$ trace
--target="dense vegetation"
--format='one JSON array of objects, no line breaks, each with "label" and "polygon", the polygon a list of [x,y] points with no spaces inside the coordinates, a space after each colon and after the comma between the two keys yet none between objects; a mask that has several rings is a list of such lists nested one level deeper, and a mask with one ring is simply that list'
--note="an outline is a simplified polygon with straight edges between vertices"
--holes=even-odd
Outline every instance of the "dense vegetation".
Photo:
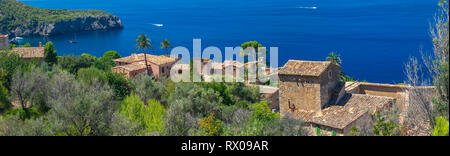
[{"label": "dense vegetation", "polygon": [[138,75],[135,79],[127,79],[123,75],[111,72],[111,68],[116,65],[112,60],[121,57],[116,51],[108,51],[100,58],[87,54],[76,56],[70,55],[57,57],[52,43],[47,43],[45,49],[47,61],[40,65],[35,62],[24,62],[18,55],[7,52],[0,52],[1,87],[0,92],[0,110],[2,114],[0,118],[0,135],[50,135],[73,136],[122,135],[174,135],[178,136],[197,135],[217,136],[222,135],[232,136],[251,135],[305,135],[305,131],[301,127],[301,122],[289,117],[283,118],[270,110],[266,101],[261,101],[258,88],[246,86],[242,83],[225,83],[221,82],[205,83],[175,83],[167,79],[155,80],[145,74]]},{"label": "dense vegetation", "polygon": [[78,17],[82,17],[90,15],[104,15],[109,14],[104,11],[96,10],[86,10],[88,11],[80,10],[54,9],[43,9],[35,7],[30,6],[20,2],[13,0],[0,0],[0,31],[12,30],[16,28],[23,28],[24,26],[38,24],[44,22],[50,23],[59,21],[72,19]]}]

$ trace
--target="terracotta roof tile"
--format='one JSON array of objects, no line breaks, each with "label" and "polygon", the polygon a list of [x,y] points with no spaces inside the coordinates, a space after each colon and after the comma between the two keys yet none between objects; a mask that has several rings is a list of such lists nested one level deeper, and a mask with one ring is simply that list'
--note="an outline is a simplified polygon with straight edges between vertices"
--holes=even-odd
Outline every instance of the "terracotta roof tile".
[{"label": "terracotta roof tile", "polygon": [[387,106],[388,105],[393,103],[394,99],[389,97],[378,96],[359,94],[351,94],[351,96],[345,103],[340,106],[339,105],[333,106],[328,107],[322,110],[321,114],[317,113],[309,112],[302,112],[297,115],[301,118],[306,122],[317,124],[339,129],[343,129],[350,124],[358,119],[366,113],[372,114],[376,112],[375,111]]},{"label": "terracotta roof tile", "polygon": [[114,67],[116,69],[121,68],[126,70],[130,72],[133,71],[141,70],[146,68],[145,63],[143,62],[136,62],[138,63],[134,63],[126,65]]},{"label": "terracotta roof tile", "polygon": [[279,73],[281,75],[290,75],[309,76],[320,76],[332,63],[328,61],[307,61],[293,60],[289,60],[284,66],[280,68]]},{"label": "terracotta roof tile", "polygon": [[20,48],[15,48],[12,50],[10,51],[16,53],[23,58],[44,58],[45,54],[45,48],[43,47],[24,47]]},{"label": "terracotta roof tile", "polygon": [[[170,57],[163,55],[159,55],[161,56],[147,54],[147,61],[151,63],[153,63],[159,65],[174,63],[178,60],[175,58]],[[120,58],[113,61],[120,62],[121,62],[129,64],[137,62],[145,61],[145,59],[144,54],[140,53],[142,54],[132,54],[131,56]]]}]

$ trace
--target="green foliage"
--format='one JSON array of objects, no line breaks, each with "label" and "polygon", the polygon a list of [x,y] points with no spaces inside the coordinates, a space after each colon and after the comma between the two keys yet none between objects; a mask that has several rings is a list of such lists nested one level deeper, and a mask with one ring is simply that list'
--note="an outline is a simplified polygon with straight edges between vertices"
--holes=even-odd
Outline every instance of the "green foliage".
[{"label": "green foliage", "polygon": [[210,136],[219,136],[222,134],[223,130],[223,122],[215,119],[215,116],[212,112],[208,117],[202,118],[199,123],[199,126],[203,134]]},{"label": "green foliage", "polygon": [[149,72],[148,66],[147,55],[146,50],[150,49],[153,50],[153,45],[152,47],[151,40],[148,38],[147,38],[145,34],[141,34],[136,40],[136,44],[135,47],[137,51],[141,50],[142,48],[144,55],[145,62],[146,68],[146,69],[147,74],[151,74]]},{"label": "green foliage", "polygon": [[321,130],[317,125],[315,128],[316,136],[321,136],[322,134],[321,135]]},{"label": "green foliage", "polygon": [[5,85],[6,86],[10,85],[12,78],[17,69],[25,65],[26,64],[23,59],[21,59],[19,55],[15,53],[5,52],[0,52],[0,69],[3,69],[3,73],[7,73],[6,74],[3,78]]},{"label": "green foliage", "polygon": [[394,136],[398,134],[398,132],[399,126],[395,123],[392,121],[388,121],[387,122],[386,117],[382,116],[379,111],[375,114],[376,122],[373,126],[374,127],[373,132],[375,135],[380,136]]},{"label": "green foliage", "polygon": [[129,94],[129,89],[127,88],[128,84],[128,82],[124,75],[119,73],[110,72],[106,72],[106,75],[107,81],[110,86],[114,91],[114,95],[116,99],[122,99]]},{"label": "green foliage", "polygon": [[107,15],[107,13],[103,11],[95,10],[86,10],[88,11],[80,10],[53,9],[42,9],[25,4],[18,1],[12,0],[2,0],[0,3],[0,20],[0,30],[14,30],[18,28],[25,29],[31,27],[36,27],[40,24],[45,22],[48,23],[52,23],[60,21],[65,21],[73,19],[79,17],[83,17],[93,15]]},{"label": "green foliage", "polygon": [[163,121],[166,116],[166,111],[164,107],[157,101],[153,99],[152,99],[148,102],[148,106],[145,109],[144,116],[145,126],[148,131],[152,131],[163,132],[164,128]]},{"label": "green foliage", "polygon": [[114,59],[121,58],[120,54],[119,54],[115,51],[108,51],[103,54],[103,57],[99,58],[95,60],[95,57],[94,60],[94,66],[99,69],[102,70],[106,71],[110,71],[111,69],[112,68],[116,66],[116,62],[115,64]]},{"label": "green foliage", "polygon": [[448,0],[441,0],[438,4],[440,8],[439,8],[438,12],[435,17],[435,20],[432,26],[430,31],[432,36],[434,56],[429,59],[434,59],[432,63],[428,63],[427,66],[429,72],[433,78],[433,82],[435,87],[436,94],[432,101],[435,108],[434,113],[434,117],[443,116],[448,118],[449,104],[449,57],[449,20],[449,4]]},{"label": "green foliage", "polygon": [[249,56],[249,54],[245,53],[247,48],[252,47],[255,51],[256,54],[259,54],[265,52],[264,50],[265,50],[261,44],[256,41],[249,41],[247,42],[246,42],[242,44],[241,43],[242,50],[240,55],[243,57],[245,56]]},{"label": "green foliage", "polygon": [[244,49],[244,50],[249,47],[251,47],[255,49],[257,52],[259,47],[264,47],[256,41],[249,41],[247,42],[246,42],[241,45],[242,49]]},{"label": "green foliage", "polygon": [[435,125],[434,129],[432,133],[432,136],[448,136],[449,134],[449,123],[446,119],[445,117],[441,116],[440,117],[436,117],[436,127]]},{"label": "green foliage", "polygon": [[253,114],[253,119],[257,120],[266,121],[272,121],[280,117],[278,113],[276,113],[272,112],[268,106],[267,102],[265,101],[261,101],[261,102],[250,105],[250,110],[252,110]]},{"label": "green foliage", "polygon": [[19,117],[19,115],[9,115],[0,120],[0,136],[47,136],[54,135],[52,131],[45,121],[43,117],[38,118],[34,119],[30,119],[24,120]]},{"label": "green foliage", "polygon": [[19,116],[21,120],[30,119],[30,118],[32,119],[40,117],[41,113],[35,109],[34,108],[30,108],[29,110],[28,108],[28,113],[24,111],[26,110],[21,109],[17,109],[7,110],[3,113],[4,118],[5,117],[13,115],[17,115]]},{"label": "green foliage", "polygon": [[92,62],[94,62],[98,59],[96,57],[86,53],[82,53],[81,57],[85,57],[86,59]]},{"label": "green foliage", "polygon": [[88,57],[80,56],[66,55],[68,56],[64,56],[58,57],[58,65],[63,69],[73,74],[76,74],[80,68],[89,68],[93,63],[93,61]]},{"label": "green foliage", "polygon": [[166,55],[169,55],[168,50],[168,48],[172,48],[172,46],[170,42],[170,41],[165,38],[164,39],[160,44],[160,48],[162,49],[165,49],[166,53]]},{"label": "green foliage", "polygon": [[164,127],[163,122],[164,117],[165,119],[165,111],[164,107],[162,107],[158,101],[154,100],[153,99],[148,102],[148,106],[145,106],[144,102],[141,101],[138,95],[137,95],[133,93],[129,96],[127,96],[121,104],[121,113],[123,114],[130,119],[130,121],[138,123],[143,127],[144,127],[147,132],[159,132],[159,133],[163,132]]},{"label": "green foliage", "polygon": [[11,50],[15,48],[17,46],[14,44],[9,44],[8,49]]},{"label": "green foliage", "polygon": [[164,101],[166,97],[162,96],[166,93],[164,84],[160,83],[153,79],[149,76],[145,74],[140,74],[132,81],[131,81],[130,85],[133,89],[136,94],[140,97],[143,102],[147,101],[147,102],[151,99],[155,99],[159,101]]},{"label": "green foliage", "polygon": [[328,61],[332,62],[332,63],[340,65],[342,62],[342,61],[339,54],[335,53],[336,52],[331,52],[327,58],[325,59]]},{"label": "green foliage", "polygon": [[169,107],[175,103],[183,105],[182,111],[189,114],[194,117],[203,117],[207,116],[211,113],[217,113],[219,110],[219,106],[222,100],[218,93],[211,89],[202,88],[194,84],[190,83],[177,83],[176,89],[170,96],[168,100]]},{"label": "green foliage", "polygon": [[222,104],[229,105],[234,105],[239,101],[245,101],[249,103],[253,103],[258,101],[260,100],[259,93],[259,89],[256,87],[247,86],[246,87],[244,83],[236,83],[216,82],[211,82],[207,83],[201,83],[202,88],[212,89],[216,92],[220,94],[220,96],[223,100]]},{"label": "green foliage", "polygon": [[342,82],[355,82],[355,79],[352,77],[351,77],[342,71],[341,70],[340,79]]},{"label": "green foliage", "polygon": [[90,68],[82,68],[78,70],[77,79],[83,82],[89,84],[93,84],[95,80],[96,81],[103,83],[106,83],[108,79],[107,78],[106,74],[102,71],[98,69],[93,67],[88,67]]},{"label": "green foliage", "polygon": [[37,68],[33,66],[32,68],[26,69],[22,68],[22,69],[17,71],[14,75],[10,91],[11,93],[11,100],[15,100],[21,107],[26,113],[31,113],[30,110],[34,105],[38,105],[45,106],[45,104],[48,87],[49,76]]},{"label": "green foliage", "polygon": [[76,81],[73,75],[62,72],[60,73],[53,75],[49,92],[48,102],[51,109],[46,116],[52,129],[57,135],[78,136],[98,136],[111,135],[112,133],[111,127],[114,117],[114,113],[116,110],[116,104],[113,99],[113,91],[106,85],[98,83],[94,83],[90,85]]},{"label": "green foliage", "polygon": [[102,57],[102,59],[112,60],[115,59],[121,58],[121,55],[115,51],[111,50],[106,52],[105,52]]},{"label": "green foliage", "polygon": [[54,48],[54,46],[52,42],[50,41],[51,42],[47,42],[45,46],[45,62],[47,62],[49,66],[52,66],[57,63],[57,52]]},{"label": "green foliage", "polygon": [[350,131],[349,136],[357,136],[357,134],[359,130],[357,127],[353,126],[352,126]]},{"label": "green foliage", "polygon": [[448,114],[449,108],[449,98],[448,94],[449,90],[449,63],[447,62],[445,63],[440,63],[439,65],[440,73],[437,77],[434,82],[437,89],[438,96],[434,97],[432,100],[433,104],[437,107],[436,108],[435,116],[449,116],[449,112]]},{"label": "green foliage", "polygon": [[237,101],[235,105],[242,108],[248,108],[249,104],[247,101],[238,101],[238,103]]},{"label": "green foliage", "polygon": [[19,46],[22,47],[32,47],[30,43],[26,43],[25,45]]},{"label": "green foliage", "polygon": [[8,109],[11,105],[8,99],[8,91],[4,86],[4,81],[7,81],[4,79],[6,76],[6,72],[2,69],[0,67],[0,110]]}]

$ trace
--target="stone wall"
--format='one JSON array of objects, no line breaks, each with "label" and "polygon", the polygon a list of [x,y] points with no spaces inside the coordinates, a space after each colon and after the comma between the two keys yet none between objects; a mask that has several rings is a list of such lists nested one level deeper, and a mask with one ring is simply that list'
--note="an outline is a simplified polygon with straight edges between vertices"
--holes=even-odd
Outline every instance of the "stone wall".
[{"label": "stone wall", "polygon": [[406,107],[406,103],[408,99],[408,95],[406,91],[406,86],[400,85],[379,84],[371,83],[361,83],[360,82],[358,92],[359,90],[359,94],[363,94],[372,95],[383,96],[395,98],[397,104],[402,112]]},{"label": "stone wall", "polygon": [[7,35],[0,35],[0,49],[5,49],[9,48],[9,40]]},{"label": "stone wall", "polygon": [[320,90],[320,86],[319,81],[317,77],[305,77],[290,75],[279,75],[280,88],[279,93],[279,101],[281,116],[285,116],[288,113],[294,113],[299,110],[313,112],[320,112],[321,108]]},{"label": "stone wall", "polygon": [[279,110],[279,91],[276,91],[276,92],[272,94],[268,93],[267,94],[263,94],[263,99],[269,102],[269,107],[271,110],[276,109],[274,110]]},{"label": "stone wall", "polygon": [[[334,93],[337,88],[338,84],[340,81],[340,67],[332,64],[320,75],[320,93],[321,103],[320,107],[322,108],[327,105],[330,100],[334,95]],[[336,91],[339,93],[340,90]]]}]

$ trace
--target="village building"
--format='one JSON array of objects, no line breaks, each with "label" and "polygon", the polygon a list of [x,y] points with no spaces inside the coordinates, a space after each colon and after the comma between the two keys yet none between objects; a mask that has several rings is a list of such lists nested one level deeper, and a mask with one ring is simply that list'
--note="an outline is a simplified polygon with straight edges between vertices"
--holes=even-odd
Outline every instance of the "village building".
[{"label": "village building", "polygon": [[348,135],[352,126],[363,126],[368,124],[372,124],[371,116],[377,111],[386,109],[391,107],[397,100],[402,98],[395,95],[372,91],[379,87],[370,88],[371,85],[360,84],[356,87],[351,87],[352,85],[340,81],[340,73],[341,67],[333,63],[326,61],[309,61],[289,60],[279,71],[279,104],[281,116],[292,116],[302,120],[307,123],[310,134],[314,135],[315,128],[320,128],[323,132],[329,135],[334,132],[338,135]]},{"label": "village building", "polygon": [[[122,73],[128,77],[129,78],[131,78],[141,73],[142,73],[146,72],[145,59],[144,54],[133,54],[130,56],[117,59],[113,60],[116,62],[117,66],[112,69],[113,72]],[[150,75],[158,79],[162,77],[169,77],[170,75],[170,70],[173,64],[180,60],[179,58],[175,58],[163,55],[159,55],[161,56],[147,54],[147,62],[149,70]]]},{"label": "village building", "polygon": [[39,47],[25,47],[15,48],[10,51],[17,54],[20,56],[20,57],[24,59],[24,60],[29,62],[33,60],[37,60],[40,64],[41,63],[44,61],[45,53],[45,48],[41,46]]},{"label": "village building", "polygon": [[45,53],[45,48],[43,47],[41,42],[39,42],[39,47],[24,47],[14,48],[10,50],[8,50],[6,49],[9,49],[9,44],[8,35],[0,35],[0,50],[6,50],[13,53],[14,53],[18,54],[21,58],[28,62],[33,61],[31,60],[36,60],[39,64],[43,62],[44,61]]},{"label": "village building", "polygon": [[268,105],[271,110],[275,112],[279,111],[279,88],[270,86],[262,85],[258,85],[262,99],[268,102]]},{"label": "village building", "polygon": [[0,34],[0,51],[1,49],[5,49],[9,48],[9,42],[8,35],[4,35]]},{"label": "village building", "polygon": [[195,58],[193,58],[193,66],[196,71],[195,72],[201,75],[205,74],[209,74],[206,72],[204,72],[204,68],[205,69],[207,64],[211,63],[212,61],[211,59]]}]

